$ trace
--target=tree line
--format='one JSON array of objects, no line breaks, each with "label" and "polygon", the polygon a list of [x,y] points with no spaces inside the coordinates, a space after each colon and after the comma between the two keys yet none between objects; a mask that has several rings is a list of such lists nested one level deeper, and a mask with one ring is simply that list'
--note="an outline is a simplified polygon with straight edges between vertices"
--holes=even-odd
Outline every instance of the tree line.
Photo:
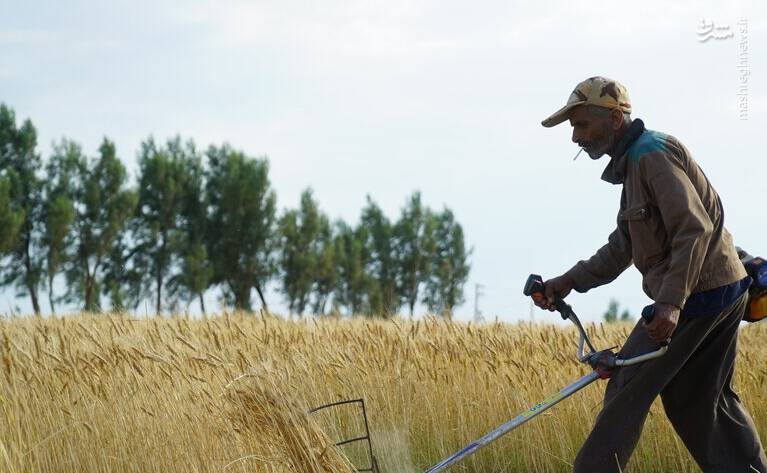
[{"label": "tree line", "polygon": [[[254,289],[263,308],[268,310],[264,294],[267,283],[276,282],[291,314],[358,314],[390,316],[405,308],[412,314],[419,301],[432,312],[451,317],[453,308],[464,301],[463,290],[470,268],[462,228],[448,208],[436,212],[423,205],[419,192],[410,195],[397,220],[392,222],[369,196],[356,225],[331,220],[321,210],[310,189],[302,193],[299,207],[279,212],[268,174],[269,166],[266,157],[254,158],[225,144],[200,151],[193,141],[175,137],[160,144],[150,137],[140,144],[136,187],[129,186],[129,177],[112,141],[104,138],[95,156],[88,156],[77,142],[65,138],[54,144],[52,154],[44,161],[37,149],[37,132],[29,118],[17,126],[14,110],[0,103],[0,286],[14,287],[17,297],[29,297],[35,314],[40,314],[40,297],[46,297],[53,313],[57,304],[75,304],[90,312],[135,310],[142,300],[152,300],[157,314],[197,301],[205,314],[204,294],[215,287],[221,290],[225,304],[239,310],[251,310]],[[56,293],[56,278],[65,280],[63,293]]]}]

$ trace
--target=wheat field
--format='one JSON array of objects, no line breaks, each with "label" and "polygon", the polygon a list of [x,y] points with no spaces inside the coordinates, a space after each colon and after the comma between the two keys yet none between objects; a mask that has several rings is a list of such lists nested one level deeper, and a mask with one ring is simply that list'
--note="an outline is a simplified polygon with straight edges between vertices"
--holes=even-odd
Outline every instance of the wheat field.
[{"label": "wheat field", "polygon": [[[337,449],[333,443],[364,434],[364,423],[357,405],[343,406],[308,414],[309,409],[335,401],[359,398],[365,399],[373,449],[380,472],[419,472],[588,372],[574,360],[576,337],[574,329],[544,325],[491,323],[478,325],[434,319],[421,320],[339,319],[287,320],[269,315],[225,314],[200,320],[182,317],[138,319],[125,315],[74,315],[61,318],[3,318],[0,322],[0,410],[0,472],[351,472],[371,465],[366,442],[355,442]],[[605,382],[598,382],[452,468],[457,472],[567,472],[598,411]],[[742,329],[736,386],[764,438],[767,428],[767,327],[756,324]],[[630,467],[631,471],[667,473],[699,471],[655,403]],[[588,330],[599,348],[619,345],[629,333],[631,325],[589,326]]]}]

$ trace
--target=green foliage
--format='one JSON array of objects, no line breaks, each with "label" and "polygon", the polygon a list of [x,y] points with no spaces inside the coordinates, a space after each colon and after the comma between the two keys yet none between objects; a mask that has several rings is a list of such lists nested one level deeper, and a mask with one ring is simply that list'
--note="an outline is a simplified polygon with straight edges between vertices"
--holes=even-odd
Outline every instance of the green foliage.
[{"label": "green foliage", "polygon": [[426,234],[426,222],[429,211],[422,206],[420,193],[416,192],[409,198],[406,206],[402,210],[401,215],[394,227],[394,239],[396,247],[397,263],[399,270],[397,276],[397,294],[408,307],[410,315],[413,315],[414,307],[418,300],[419,289],[426,279],[431,267],[432,262],[428,256],[429,235]]},{"label": "green foliage", "polygon": [[43,203],[42,184],[38,175],[42,165],[41,158],[36,152],[37,140],[37,132],[30,120],[25,120],[21,127],[17,127],[14,111],[4,105],[0,105],[0,166],[2,181],[0,185],[1,197],[7,203],[0,212],[10,227],[2,230],[3,246],[7,246],[8,254],[5,265],[0,268],[0,285],[14,285],[19,296],[29,295],[36,315],[40,313],[38,290],[43,276],[44,268],[42,245],[43,227],[42,223]]},{"label": "green foliage", "polygon": [[[0,285],[14,286],[20,296],[30,295],[34,311],[39,314],[38,289],[46,285],[52,312],[60,302],[77,303],[86,311],[101,311],[101,296],[107,296],[114,311],[134,309],[147,297],[153,298],[156,312],[198,299],[205,313],[204,294],[211,286],[221,287],[225,302],[238,309],[251,310],[251,289],[255,289],[265,310],[264,287],[276,276],[291,313],[301,314],[310,309],[314,314],[339,313],[392,316],[405,304],[412,315],[419,298],[431,311],[450,316],[454,307],[463,301],[463,289],[469,270],[462,229],[448,209],[437,215],[423,205],[418,191],[410,196],[393,224],[369,195],[356,227],[339,220],[331,225],[309,189],[302,194],[299,208],[287,210],[276,220],[276,196],[269,183],[267,159],[254,159],[225,145],[207,149],[207,167],[192,141],[182,142],[178,136],[159,146],[151,137],[141,144],[136,189],[128,188],[128,176],[112,142],[104,138],[96,158],[89,159],[75,141],[61,139],[45,166],[46,180],[39,178],[42,162],[36,151],[36,130],[28,119],[18,128],[13,110],[0,106]],[[66,277],[66,293],[56,298],[54,281],[63,273]]]},{"label": "green foliage", "polygon": [[236,309],[251,310],[251,291],[254,287],[259,295],[263,309],[268,309],[263,294],[263,289],[267,281],[273,277],[275,270],[274,251],[275,243],[275,217],[276,197],[270,186],[268,178],[268,164],[266,159],[253,159],[225,145],[220,147],[210,147],[208,151],[208,178],[206,187],[211,211],[210,218],[211,231],[208,236],[208,252],[213,268],[213,282],[222,285],[226,302],[234,304]]},{"label": "green foliage", "polygon": [[615,323],[618,319],[618,314],[619,306],[617,300],[611,299],[608,305],[608,310],[604,313],[603,318],[606,323]]},{"label": "green foliage", "polygon": [[463,231],[461,225],[455,221],[453,213],[448,209],[444,209],[440,214],[429,213],[426,219],[425,228],[426,240],[425,247],[429,254],[431,269],[426,280],[424,301],[430,311],[441,314],[447,317],[452,317],[454,307],[464,302],[463,287],[468,277],[470,266],[467,260],[470,253],[465,248]]},{"label": "green foliage", "polygon": [[606,323],[613,323],[619,321],[632,321],[633,319],[630,314],[626,308],[619,316],[620,308],[618,301],[614,299],[611,299],[608,305],[607,311],[603,314],[603,318]]},{"label": "green foliage", "polygon": [[367,206],[362,210],[361,225],[367,264],[365,270],[369,277],[367,283],[367,313],[387,316],[394,315],[401,305],[396,291],[398,270],[396,249],[393,226],[377,204],[367,195]]},{"label": "green foliage", "polygon": [[76,181],[74,231],[75,242],[71,264],[67,272],[68,291],[66,297],[67,302],[79,302],[86,311],[97,312],[101,310],[100,298],[101,280],[107,259],[113,254],[128,219],[134,212],[137,200],[136,193],[126,188],[127,173],[124,167],[117,157],[115,146],[111,141],[104,139],[99,149],[99,156],[91,161],[81,160],[75,176]]},{"label": "green foliage", "polygon": [[71,141],[63,140],[59,143],[54,145],[54,152],[46,166],[47,180],[45,184],[43,208],[44,233],[42,241],[45,255],[48,296],[51,311],[55,314],[55,304],[57,300],[54,296],[53,290],[55,277],[61,272],[69,261],[68,249],[72,244],[71,231],[75,215],[74,203],[76,191],[76,178],[78,170],[83,165],[84,159],[80,146]]},{"label": "green foliage", "polygon": [[[4,255],[15,247],[21,227],[25,220],[24,211],[15,209],[12,199],[12,192],[11,188],[14,178],[7,176],[0,176],[0,255]],[[7,172],[12,174],[12,171]]]},{"label": "green foliage", "polygon": [[[183,193],[184,197],[181,209],[181,238],[178,242],[177,256],[180,260],[180,270],[170,278],[168,284],[170,296],[188,302],[195,298],[199,300],[201,311],[205,314],[204,293],[211,286],[213,277],[213,269],[208,254],[207,241],[206,237],[208,232],[216,230],[208,225],[207,195],[204,186],[204,171],[201,158],[197,153],[190,150],[183,162],[185,167],[183,185]],[[189,148],[193,147],[190,141]]]},{"label": "green foliage", "polygon": [[180,299],[188,301],[195,296],[198,300],[202,314],[206,313],[204,298],[204,293],[210,286],[213,274],[206,247],[201,243],[191,238],[187,238],[181,251],[181,270],[170,279],[169,284],[169,288],[171,296],[175,297],[180,295]]},{"label": "green foliage", "polygon": [[365,310],[365,302],[368,280],[365,270],[367,263],[368,256],[365,250],[365,231],[361,228],[354,229],[341,220],[335,224],[335,235],[333,239],[333,247],[335,255],[335,267],[338,276],[333,298],[336,312],[342,306],[347,308],[350,315],[359,314]]},{"label": "green foliage", "polygon": [[282,291],[288,302],[288,308],[291,314],[302,315],[309,300],[319,259],[319,250],[317,246],[322,225],[326,223],[327,219],[321,215],[317,203],[313,198],[311,190],[307,190],[302,193],[299,210],[287,210],[279,222],[280,273],[282,281]]},{"label": "green foliage", "polygon": [[132,225],[132,236],[137,249],[134,254],[135,268],[142,277],[141,286],[143,295],[155,297],[155,310],[157,314],[162,313],[162,296],[185,239],[184,235],[185,231],[182,212],[186,203],[190,180],[195,177],[188,172],[193,169],[189,162],[199,160],[194,145],[190,142],[185,144],[177,137],[168,141],[164,147],[157,146],[152,137],[142,143],[139,155],[138,203]]},{"label": "green foliage", "polygon": [[143,279],[143,274],[133,266],[133,256],[136,249],[131,247],[127,233],[123,231],[116,240],[104,261],[100,285],[102,294],[109,297],[112,311],[123,312],[131,308],[135,310],[140,302],[141,286]]},{"label": "green foliage", "polygon": [[321,219],[320,229],[317,236],[316,251],[317,258],[314,270],[314,292],[313,313],[323,315],[328,301],[337,287],[339,276],[336,270],[338,256],[336,250],[336,246],[334,237],[330,223],[326,216]]}]

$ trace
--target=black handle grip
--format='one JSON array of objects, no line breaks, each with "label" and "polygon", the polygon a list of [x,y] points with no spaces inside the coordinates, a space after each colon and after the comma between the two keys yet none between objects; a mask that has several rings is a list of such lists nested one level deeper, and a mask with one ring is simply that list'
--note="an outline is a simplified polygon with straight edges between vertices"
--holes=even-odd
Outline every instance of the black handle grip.
[{"label": "black handle grip", "polygon": [[[650,304],[652,305],[645,306],[642,311],[641,315],[646,325],[649,325],[653,321],[656,311],[655,304]],[[661,346],[666,346],[670,343],[670,339],[660,343]]]},{"label": "black handle grip", "polygon": [[544,297],[545,287],[541,276],[534,274],[530,274],[526,282],[524,287],[523,292],[525,296],[530,296],[534,298],[539,297]]},{"label": "black handle grip", "polygon": [[[528,278],[524,287],[523,292],[525,296],[532,297],[535,302],[539,302],[545,298],[545,286],[541,275],[531,274]],[[556,309],[560,314],[563,320],[567,320],[572,313],[572,307],[560,299],[556,299],[554,303]]]},{"label": "black handle grip", "polygon": [[654,303],[649,305],[645,306],[642,311],[641,316],[644,320],[645,324],[650,324],[654,318],[655,314],[655,307]]}]

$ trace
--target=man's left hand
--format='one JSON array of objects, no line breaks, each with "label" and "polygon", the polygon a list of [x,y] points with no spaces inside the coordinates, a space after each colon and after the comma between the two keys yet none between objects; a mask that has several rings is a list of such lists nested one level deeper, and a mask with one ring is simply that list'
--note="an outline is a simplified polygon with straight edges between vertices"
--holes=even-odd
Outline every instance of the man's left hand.
[{"label": "man's left hand", "polygon": [[677,325],[680,313],[680,309],[673,305],[662,303],[655,303],[655,316],[650,324],[645,324],[645,328],[652,339],[657,342],[661,343],[668,340],[673,333]]}]

